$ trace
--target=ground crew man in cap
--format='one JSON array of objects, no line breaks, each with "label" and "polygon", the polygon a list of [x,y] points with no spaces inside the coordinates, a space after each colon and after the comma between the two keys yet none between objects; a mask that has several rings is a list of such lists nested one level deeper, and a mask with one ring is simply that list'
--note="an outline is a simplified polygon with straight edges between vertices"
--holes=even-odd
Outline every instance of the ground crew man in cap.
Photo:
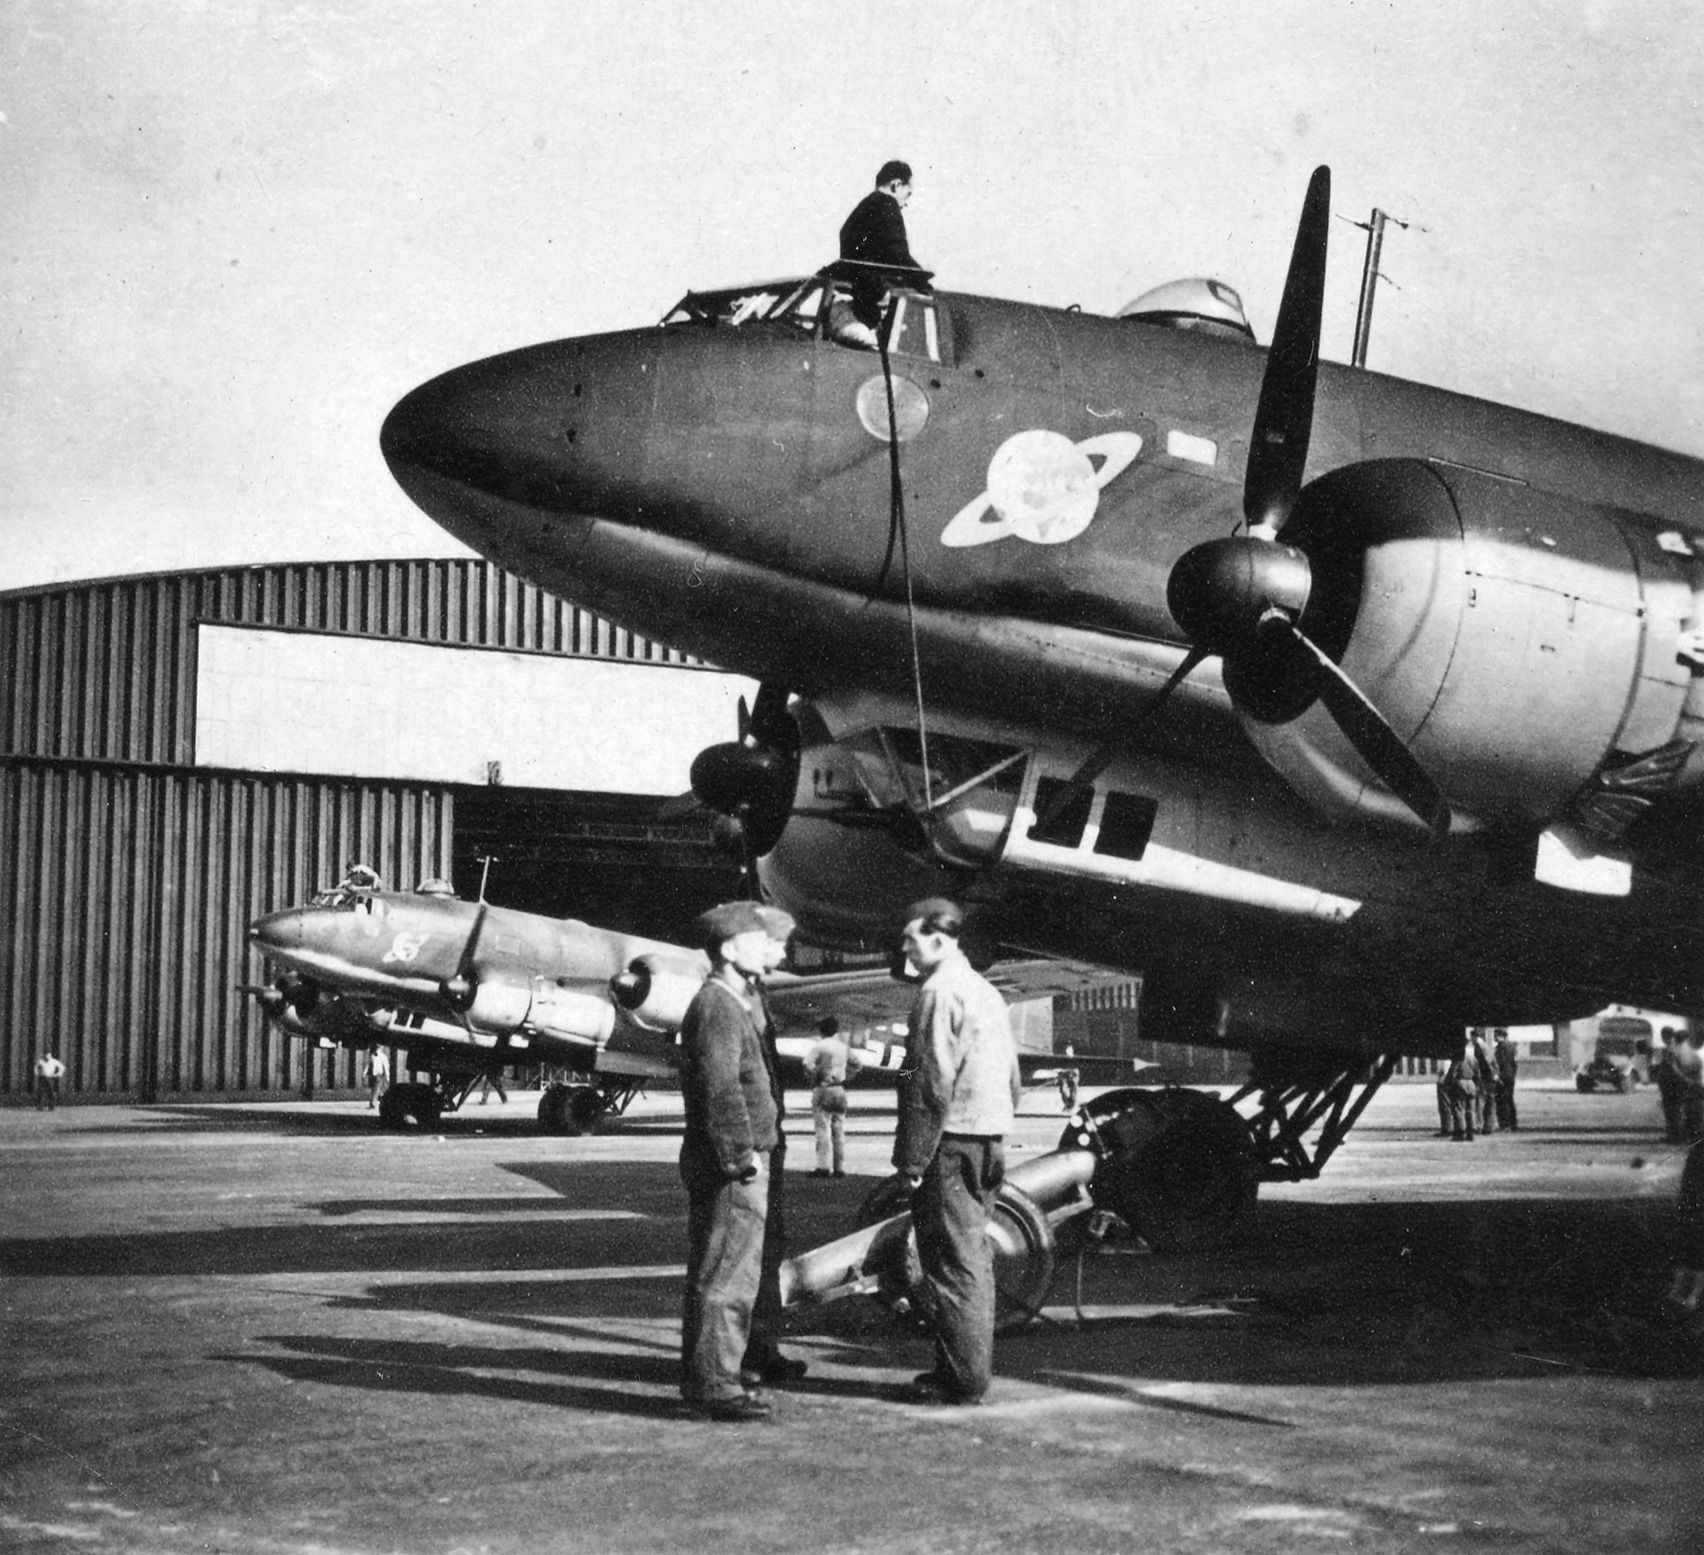
[{"label": "ground crew man in cap", "polygon": [[771,1406],[745,1386],[740,1375],[760,1280],[768,1190],[768,1158],[777,1141],[778,1120],[770,1069],[762,1049],[762,1009],[754,988],[772,963],[771,939],[755,904],[743,900],[714,907],[697,921],[698,940],[711,958],[711,972],[689,1007],[681,1027],[681,1079],[686,1115],[679,1169],[688,1194],[688,1256],[682,1327],[682,1395],[695,1413],[716,1421],[737,1422],[767,1417]]},{"label": "ground crew man in cap", "polygon": [[[761,1043],[776,1111],[776,1144],[768,1162],[766,1212],[759,1287],[751,1320],[749,1338],[742,1364],[742,1379],[748,1387],[799,1382],[807,1374],[806,1362],[783,1354],[778,1346],[783,1312],[780,1291],[780,1270],[786,1250],[784,1097],[774,1023],[759,982],[751,984],[759,1022]],[[782,965],[796,924],[790,913],[767,904],[755,908],[769,938],[765,975]]]},{"label": "ground crew man in cap", "polygon": [[992,1250],[985,1231],[989,1212],[1004,1175],[1004,1137],[1012,1131],[1022,1083],[1005,1003],[998,992],[974,970],[958,944],[964,915],[952,901],[933,897],[910,906],[901,938],[904,954],[924,977],[912,1010],[893,1164],[912,1190],[912,1211],[926,1304],[937,1342],[934,1368],[915,1379],[908,1396],[920,1403],[975,1404],[991,1386],[995,1295]]}]

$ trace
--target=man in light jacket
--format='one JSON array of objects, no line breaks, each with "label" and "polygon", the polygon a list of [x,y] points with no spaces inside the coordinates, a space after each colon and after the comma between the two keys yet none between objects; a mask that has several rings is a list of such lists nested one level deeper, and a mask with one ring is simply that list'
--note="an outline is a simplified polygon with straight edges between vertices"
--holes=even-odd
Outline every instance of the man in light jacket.
[{"label": "man in light jacket", "polygon": [[958,943],[964,916],[954,902],[933,897],[909,907],[901,941],[906,957],[925,978],[912,1008],[893,1163],[912,1191],[912,1218],[936,1344],[935,1366],[915,1380],[909,1393],[913,1401],[959,1405],[980,1403],[991,1383],[995,1300],[993,1254],[986,1232],[988,1216],[1004,1174],[1004,1138],[1012,1131],[1022,1083],[1005,1003],[997,991],[973,969]]}]

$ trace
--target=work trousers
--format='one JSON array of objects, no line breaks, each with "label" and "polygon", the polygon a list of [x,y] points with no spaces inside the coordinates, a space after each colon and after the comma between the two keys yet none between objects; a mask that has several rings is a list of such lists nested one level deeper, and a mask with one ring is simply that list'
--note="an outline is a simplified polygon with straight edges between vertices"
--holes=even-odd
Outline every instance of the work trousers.
[{"label": "work trousers", "polygon": [[55,1078],[38,1077],[36,1081],[35,1104],[36,1110],[55,1110],[58,1102],[60,1081]]},{"label": "work trousers", "polygon": [[1454,1138],[1474,1139],[1476,1132],[1476,1125],[1480,1110],[1480,1104],[1477,1092],[1452,1089],[1450,1095],[1452,1134]]},{"label": "work trousers", "polygon": [[763,1176],[747,1184],[716,1177],[708,1170],[683,1164],[682,1175],[688,1191],[688,1258],[682,1320],[682,1395],[692,1402],[710,1402],[738,1398],[744,1391],[740,1375],[760,1279],[768,1188]]},{"label": "work trousers", "polygon": [[981,1399],[991,1384],[996,1293],[992,1249],[986,1230],[990,1209],[998,1191],[1003,1159],[1000,1139],[963,1136],[944,1135],[912,1199],[912,1216],[936,1344],[935,1372],[948,1392],[965,1400]]},{"label": "work trousers", "polygon": [[1510,1077],[1497,1082],[1496,1097],[1496,1115],[1498,1126],[1506,1130],[1515,1130],[1518,1126],[1518,1121],[1515,1097],[1515,1081]]},{"label": "work trousers", "polygon": [[778,1126],[778,1144],[768,1157],[768,1175],[759,1283],[753,1308],[743,1360],[747,1369],[760,1370],[779,1356],[779,1340],[783,1312],[780,1295],[780,1270],[786,1250],[784,1187],[786,1150],[785,1139]]},{"label": "work trousers", "polygon": [[819,1171],[832,1170],[837,1173],[844,1171],[844,1130],[846,1101],[844,1089],[838,1086],[818,1086],[813,1091],[813,1125],[815,1138],[816,1166]]}]

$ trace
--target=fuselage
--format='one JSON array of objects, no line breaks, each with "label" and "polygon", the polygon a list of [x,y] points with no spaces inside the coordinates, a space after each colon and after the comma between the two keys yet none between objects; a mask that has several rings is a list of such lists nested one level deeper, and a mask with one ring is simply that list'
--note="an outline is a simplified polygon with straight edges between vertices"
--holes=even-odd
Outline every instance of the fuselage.
[{"label": "fuselage", "polygon": [[[1266,352],[1234,339],[952,293],[907,296],[890,361],[834,342],[802,280],[716,295],[664,326],[531,347],[455,370],[413,392],[386,422],[384,450],[402,486],[438,523],[514,572],[651,636],[795,692],[817,706],[834,737],[915,718],[1009,744],[1059,776],[1154,693],[1188,646],[1167,605],[1167,582],[1181,555],[1236,528]],[[1587,1009],[1604,994],[1672,1008],[1699,1007],[1704,694],[1677,647],[1704,610],[1704,463],[1663,450],[1424,386],[1322,363],[1306,473],[1316,508],[1353,537],[1334,574],[1316,564],[1320,634],[1450,793],[1461,835],[1440,849],[1387,820],[1373,785],[1314,713],[1273,730],[1239,717],[1212,662],[1193,674],[1121,769],[1153,802],[1156,845],[1354,902],[1335,922],[1132,878],[1089,881],[1035,867],[1028,947],[1140,967],[1225,968],[1273,1029],[1298,1021],[1318,978],[1349,987],[1361,967],[1388,983],[1339,1022],[1347,1029],[1378,1004],[1409,1027]],[[1668,769],[1613,846],[1634,866],[1630,891],[1607,901],[1534,882],[1535,840],[1630,760],[1667,749]],[[1216,975],[1208,1000],[1225,1020],[1226,980]],[[889,457],[898,425],[898,502]]]}]

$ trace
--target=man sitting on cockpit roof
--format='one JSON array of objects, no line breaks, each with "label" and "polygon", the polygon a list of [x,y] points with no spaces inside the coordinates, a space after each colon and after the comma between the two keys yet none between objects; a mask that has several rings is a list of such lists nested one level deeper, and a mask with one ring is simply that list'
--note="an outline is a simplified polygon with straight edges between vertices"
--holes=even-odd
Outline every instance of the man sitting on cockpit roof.
[{"label": "man sitting on cockpit roof", "polygon": [[912,194],[911,169],[904,161],[892,160],[883,164],[876,177],[875,188],[859,202],[840,229],[840,274],[851,283],[851,308],[839,303],[831,310],[831,333],[836,340],[868,349],[877,349],[876,328],[880,323],[889,285],[895,281],[929,290],[929,275],[910,253],[903,211]]}]

